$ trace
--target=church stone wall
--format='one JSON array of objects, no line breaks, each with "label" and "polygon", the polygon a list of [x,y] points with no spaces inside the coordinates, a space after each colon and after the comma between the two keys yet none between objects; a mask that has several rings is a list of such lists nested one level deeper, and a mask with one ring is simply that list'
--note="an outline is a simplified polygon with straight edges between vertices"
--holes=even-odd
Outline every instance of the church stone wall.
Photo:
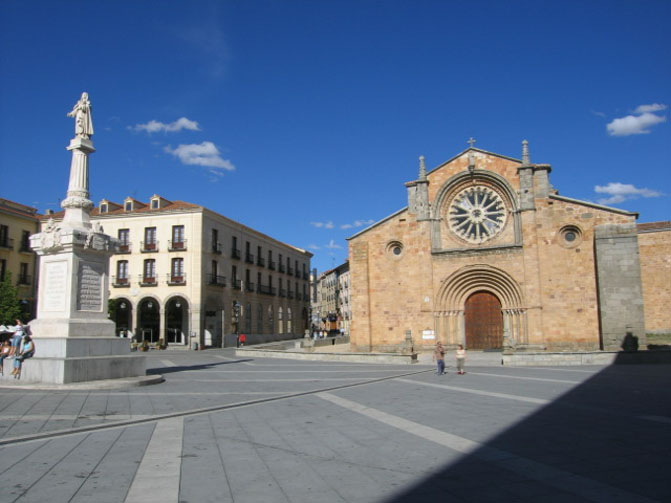
[{"label": "church stone wall", "polygon": [[647,333],[671,333],[671,222],[663,222],[649,230],[645,227],[652,224],[639,224],[638,240],[640,255],[641,275],[645,316],[645,328]]},{"label": "church stone wall", "polygon": [[634,349],[645,345],[644,317],[638,242],[635,223],[628,224],[607,224],[595,228],[595,240],[597,264],[597,277],[600,305],[603,350]]},{"label": "church stone wall", "polygon": [[[633,222],[634,217],[559,199],[536,199],[533,223],[537,236],[535,240],[530,240],[529,229],[525,229],[524,244],[526,250],[537,249],[538,261],[533,266],[529,265],[539,277],[540,298],[535,302],[541,306],[542,326],[542,343],[548,350],[596,350],[600,348],[599,329],[599,316],[594,243],[594,227],[601,224]],[[577,238],[573,241],[567,241],[564,234],[568,230],[573,230]],[[533,262],[533,252],[524,255]],[[529,298],[529,303],[534,305],[534,298]],[[540,345],[540,341],[530,341]]]}]

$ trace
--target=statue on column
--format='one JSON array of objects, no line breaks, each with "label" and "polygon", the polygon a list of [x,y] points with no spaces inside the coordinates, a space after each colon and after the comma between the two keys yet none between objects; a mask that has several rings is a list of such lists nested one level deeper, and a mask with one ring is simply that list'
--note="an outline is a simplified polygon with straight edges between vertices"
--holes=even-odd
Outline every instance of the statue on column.
[{"label": "statue on column", "polygon": [[83,92],[80,99],[74,106],[71,112],[69,112],[66,116],[75,118],[75,136],[87,139],[94,134],[92,120],[91,111],[92,109],[87,92]]}]

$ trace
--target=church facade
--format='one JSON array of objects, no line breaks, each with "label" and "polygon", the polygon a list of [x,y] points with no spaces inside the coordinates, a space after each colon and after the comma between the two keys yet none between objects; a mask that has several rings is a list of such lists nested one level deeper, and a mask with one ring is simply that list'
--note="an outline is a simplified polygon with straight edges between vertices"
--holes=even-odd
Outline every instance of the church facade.
[{"label": "church facade", "polygon": [[[438,339],[450,349],[461,343],[468,349],[505,349],[511,351],[615,350],[632,341],[645,348],[646,323],[643,303],[642,270],[635,213],[560,196],[550,183],[551,165],[530,163],[527,144],[523,142],[522,161],[472,147],[427,173],[421,157],[418,180],[407,182],[408,206],[349,238],[352,313],[351,346],[354,351],[398,352],[412,344],[415,349],[429,349]],[[669,242],[671,229],[658,236]]]}]

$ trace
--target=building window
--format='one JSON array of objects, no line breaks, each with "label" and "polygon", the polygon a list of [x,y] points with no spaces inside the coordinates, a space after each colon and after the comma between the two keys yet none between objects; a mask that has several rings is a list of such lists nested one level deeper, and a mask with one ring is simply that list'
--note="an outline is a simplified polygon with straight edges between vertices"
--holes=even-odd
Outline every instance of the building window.
[{"label": "building window", "polygon": [[268,268],[272,270],[276,269],[275,268],[275,265],[272,259],[272,250],[268,250]]},{"label": "building window", "polygon": [[9,229],[7,225],[0,225],[0,247],[9,248],[11,248],[9,236]]},{"label": "building window", "polygon": [[182,225],[176,225],[172,227],[172,231],[171,250],[182,250],[186,248],[186,243],[185,239],[184,226]]},{"label": "building window", "polygon": [[283,319],[283,311],[282,307],[278,307],[278,331],[280,335],[281,333],[282,335],[284,326]]},{"label": "building window", "polygon": [[132,211],[133,207],[133,205],[132,201],[126,201],[124,207],[125,211]]},{"label": "building window", "polygon": [[29,252],[30,250],[30,231],[23,230],[22,232],[21,239],[20,251],[25,252]]},{"label": "building window", "polygon": [[232,265],[231,269],[232,287],[235,289],[240,289],[240,282],[237,277],[237,267],[234,265]]},{"label": "building window", "polygon": [[0,259],[0,281],[4,281],[6,272],[6,259]]},{"label": "building window", "polygon": [[268,309],[268,329],[270,334],[274,334],[274,314],[273,307],[271,304]]},{"label": "building window", "polygon": [[144,231],[144,235],[143,250],[146,251],[157,251],[156,240],[156,227],[147,227]]},{"label": "building window", "polygon": [[128,284],[129,272],[129,265],[127,260],[117,261],[117,266],[116,277],[114,283],[121,285]]},{"label": "building window", "polygon": [[288,333],[292,333],[293,326],[292,325],[292,312],[291,308],[287,308],[286,318],[287,332]]},{"label": "building window", "polygon": [[125,253],[130,251],[129,229],[118,229],[118,239],[120,243],[120,252]]},{"label": "building window", "polygon": [[215,253],[221,253],[221,246],[219,242],[218,234],[218,230],[216,229],[212,229],[211,233],[211,237],[212,251]]},{"label": "building window", "polygon": [[18,284],[23,285],[29,285],[30,283],[30,278],[28,274],[28,267],[29,267],[28,263],[20,263],[20,268],[19,273]]},{"label": "building window", "polygon": [[171,283],[184,283],[184,258],[173,258],[171,261]]},{"label": "building window", "polygon": [[159,207],[159,200],[157,199],[152,199],[151,202],[151,209],[158,209]]},{"label": "building window", "polygon": [[108,205],[105,203],[104,203],[100,205],[100,213],[107,213],[108,211]]},{"label": "building window", "polygon": [[238,248],[237,236],[233,236],[232,239],[232,245],[231,254],[232,258],[240,259],[240,251]]},{"label": "building window", "polygon": [[156,268],[154,259],[148,259],[144,261],[143,274],[143,284],[156,284]]}]

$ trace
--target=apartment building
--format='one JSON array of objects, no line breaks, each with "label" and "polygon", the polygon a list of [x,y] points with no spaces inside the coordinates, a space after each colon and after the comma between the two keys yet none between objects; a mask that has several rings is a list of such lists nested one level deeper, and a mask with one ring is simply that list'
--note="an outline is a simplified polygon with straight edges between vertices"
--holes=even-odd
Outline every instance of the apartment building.
[{"label": "apartment building", "polygon": [[39,224],[39,215],[36,208],[31,207],[5,199],[0,198],[0,279],[4,279],[7,275],[11,275],[11,280],[17,288],[19,299],[28,319],[35,314],[36,271],[37,256],[30,248],[29,239],[30,235],[38,232]]},{"label": "apartment building", "polygon": [[106,234],[119,239],[119,249],[110,260],[110,298],[112,302],[112,315],[120,335],[131,333],[140,341],[156,342],[160,339],[170,345],[230,346],[235,344],[237,332],[247,334],[247,342],[278,340],[302,336],[308,326],[310,253],[282,242],[199,205],[181,201],[172,201],[155,194],[147,203],[128,197],[121,204],[103,199],[91,213],[91,221],[101,223]]}]

